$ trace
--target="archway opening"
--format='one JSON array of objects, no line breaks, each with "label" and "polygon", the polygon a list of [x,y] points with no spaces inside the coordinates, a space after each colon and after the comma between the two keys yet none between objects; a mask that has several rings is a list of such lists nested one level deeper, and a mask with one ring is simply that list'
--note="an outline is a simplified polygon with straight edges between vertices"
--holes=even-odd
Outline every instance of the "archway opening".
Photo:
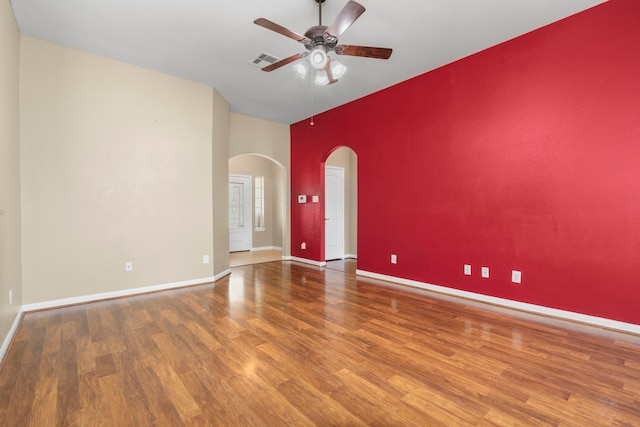
[{"label": "archway opening", "polygon": [[336,269],[355,273],[357,263],[358,213],[358,180],[357,155],[350,147],[339,147],[328,156],[325,162],[325,240],[325,257],[327,268]]},{"label": "archway opening", "polygon": [[[230,241],[230,267],[280,260],[282,259],[286,226],[286,171],[283,165],[272,159],[258,154],[240,154],[229,159],[229,219]],[[245,233],[250,233],[248,246],[244,240],[242,245],[235,245],[236,235],[241,227]],[[251,194],[247,197],[242,198],[247,201],[240,204],[238,194],[243,191]],[[236,182],[240,176],[248,179],[247,185],[238,186]],[[246,215],[246,221],[241,218]]]}]

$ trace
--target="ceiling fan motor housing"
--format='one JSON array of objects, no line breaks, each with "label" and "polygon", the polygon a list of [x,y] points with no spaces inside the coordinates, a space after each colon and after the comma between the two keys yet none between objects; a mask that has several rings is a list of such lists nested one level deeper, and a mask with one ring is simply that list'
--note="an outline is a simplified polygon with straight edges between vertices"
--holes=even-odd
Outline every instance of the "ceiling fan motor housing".
[{"label": "ceiling fan motor housing", "polygon": [[337,38],[327,33],[326,32],[327,26],[315,26],[308,29],[304,35],[312,42],[305,45],[308,50],[312,50],[315,46],[322,45],[326,46],[328,50],[333,50],[338,42]]}]

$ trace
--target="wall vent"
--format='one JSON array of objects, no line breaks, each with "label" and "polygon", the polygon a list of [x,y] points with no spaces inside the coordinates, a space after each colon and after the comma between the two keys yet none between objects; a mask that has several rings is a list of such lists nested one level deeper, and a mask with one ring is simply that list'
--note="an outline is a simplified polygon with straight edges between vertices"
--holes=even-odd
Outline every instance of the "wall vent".
[{"label": "wall vent", "polygon": [[253,60],[250,62],[260,68],[270,65],[280,60],[276,57],[272,55],[262,52]]}]

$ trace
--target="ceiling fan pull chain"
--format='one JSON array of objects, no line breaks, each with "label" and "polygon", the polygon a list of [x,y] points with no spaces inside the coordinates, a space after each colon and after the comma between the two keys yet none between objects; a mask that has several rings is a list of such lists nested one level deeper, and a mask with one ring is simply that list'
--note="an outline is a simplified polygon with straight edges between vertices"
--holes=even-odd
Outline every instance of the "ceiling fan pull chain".
[{"label": "ceiling fan pull chain", "polygon": [[315,108],[314,101],[314,79],[312,74],[309,79],[311,90],[311,119],[309,124],[310,126],[314,126],[315,125],[314,120],[314,113],[313,113]]}]

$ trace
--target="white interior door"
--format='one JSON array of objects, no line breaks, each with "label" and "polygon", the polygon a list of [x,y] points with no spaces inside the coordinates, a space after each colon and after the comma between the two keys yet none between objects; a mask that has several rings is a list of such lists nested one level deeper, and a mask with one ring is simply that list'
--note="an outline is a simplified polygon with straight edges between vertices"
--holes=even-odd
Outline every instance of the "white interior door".
[{"label": "white interior door", "polygon": [[229,252],[248,251],[252,249],[252,177],[243,175],[229,175]]},{"label": "white interior door", "polygon": [[339,167],[325,166],[325,260],[344,259],[344,169]]}]

